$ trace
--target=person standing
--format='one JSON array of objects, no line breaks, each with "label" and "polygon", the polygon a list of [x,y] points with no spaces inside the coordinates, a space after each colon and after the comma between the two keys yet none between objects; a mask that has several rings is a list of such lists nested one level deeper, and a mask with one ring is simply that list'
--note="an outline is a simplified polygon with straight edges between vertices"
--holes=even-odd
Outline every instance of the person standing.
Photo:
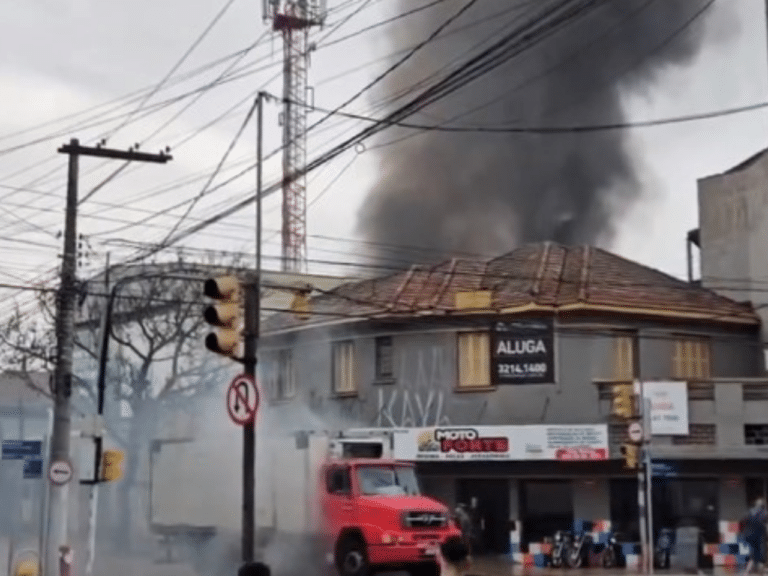
[{"label": "person standing", "polygon": [[468,548],[470,555],[471,553],[471,541],[472,519],[465,503],[459,503],[455,510],[454,515],[461,531],[463,539]]},{"label": "person standing", "polygon": [[762,498],[758,498],[743,520],[744,525],[743,536],[745,541],[749,548],[749,559],[745,568],[744,574],[745,576],[750,573],[754,566],[760,571],[764,570],[766,550],[766,523],[768,520],[768,513],[765,502]]}]

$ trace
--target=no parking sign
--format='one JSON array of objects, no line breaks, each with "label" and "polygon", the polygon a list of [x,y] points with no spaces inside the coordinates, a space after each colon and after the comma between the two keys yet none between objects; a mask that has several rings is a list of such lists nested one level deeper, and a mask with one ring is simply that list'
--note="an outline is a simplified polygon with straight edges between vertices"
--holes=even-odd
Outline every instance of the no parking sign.
[{"label": "no parking sign", "polygon": [[253,377],[248,375],[243,374],[234,378],[228,389],[227,396],[227,407],[230,418],[237,424],[242,426],[253,422],[258,408],[260,399],[257,385]]}]

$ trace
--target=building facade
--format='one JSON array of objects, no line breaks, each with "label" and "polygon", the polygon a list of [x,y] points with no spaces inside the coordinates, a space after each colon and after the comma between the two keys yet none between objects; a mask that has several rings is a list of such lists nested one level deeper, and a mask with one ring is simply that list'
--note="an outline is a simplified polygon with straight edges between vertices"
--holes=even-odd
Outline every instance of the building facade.
[{"label": "building facade", "polygon": [[708,176],[698,181],[698,194],[700,219],[699,228],[695,231],[700,249],[701,284],[736,300],[751,302],[763,320],[763,341],[768,340],[765,321],[768,317],[768,292],[766,288],[766,271],[768,267],[768,218],[768,150],[763,150],[723,173]]},{"label": "building facade", "polygon": [[545,243],[526,246],[493,260],[457,260],[342,286],[311,301],[309,316],[275,315],[267,321],[260,344],[260,380],[269,404],[263,416],[273,430],[372,428],[393,431],[395,456],[416,461],[424,490],[450,505],[475,502],[481,521],[483,550],[514,555],[522,562],[542,561],[546,538],[558,530],[586,526],[600,539],[617,530],[630,542],[638,541],[637,472],[626,469],[619,446],[626,441],[626,425],[610,417],[613,385],[641,381],[654,406],[654,433],[651,450],[656,472],[652,488],[654,531],[693,522],[702,529],[710,561],[720,564],[739,561],[734,529],[750,498],[765,493],[768,465],[761,443],[768,434],[768,386],[765,382],[759,318],[751,307],[596,248]]},{"label": "building facade", "polygon": [[5,456],[0,462],[0,490],[4,505],[0,507],[0,560],[3,566],[15,566],[19,560],[28,559],[30,552],[39,550],[42,542],[44,521],[43,517],[46,488],[47,441],[50,434],[52,407],[49,391],[49,373],[19,373],[5,372],[0,375],[0,441],[16,443],[20,442],[39,442],[40,452],[38,456],[30,457],[31,462],[15,458],[5,450]]}]

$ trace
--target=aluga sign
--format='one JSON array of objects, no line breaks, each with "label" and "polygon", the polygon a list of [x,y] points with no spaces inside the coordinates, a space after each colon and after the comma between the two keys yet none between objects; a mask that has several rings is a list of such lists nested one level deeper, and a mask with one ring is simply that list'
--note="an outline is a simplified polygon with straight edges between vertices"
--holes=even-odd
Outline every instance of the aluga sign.
[{"label": "aluga sign", "polygon": [[519,320],[504,322],[494,322],[492,329],[492,347],[491,352],[492,378],[493,384],[537,384],[554,382],[554,334],[552,318],[531,320]]}]

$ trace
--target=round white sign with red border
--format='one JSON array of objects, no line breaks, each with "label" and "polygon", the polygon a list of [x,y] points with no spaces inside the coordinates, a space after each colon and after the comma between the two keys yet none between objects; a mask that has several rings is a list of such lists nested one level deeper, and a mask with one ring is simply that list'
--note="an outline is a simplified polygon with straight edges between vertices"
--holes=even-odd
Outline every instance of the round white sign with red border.
[{"label": "round white sign with red border", "polygon": [[227,393],[227,407],[229,415],[233,422],[239,425],[245,425],[251,423],[255,418],[258,408],[260,399],[257,385],[253,377],[246,375],[239,375],[232,380]]},{"label": "round white sign with red border", "polygon": [[51,482],[56,485],[60,486],[66,484],[71,480],[73,473],[72,465],[67,460],[56,460],[50,464],[48,476]]},{"label": "round white sign with red border", "polygon": [[627,431],[629,438],[632,442],[638,443],[642,440],[643,436],[643,428],[640,422],[633,422],[629,424]]}]

